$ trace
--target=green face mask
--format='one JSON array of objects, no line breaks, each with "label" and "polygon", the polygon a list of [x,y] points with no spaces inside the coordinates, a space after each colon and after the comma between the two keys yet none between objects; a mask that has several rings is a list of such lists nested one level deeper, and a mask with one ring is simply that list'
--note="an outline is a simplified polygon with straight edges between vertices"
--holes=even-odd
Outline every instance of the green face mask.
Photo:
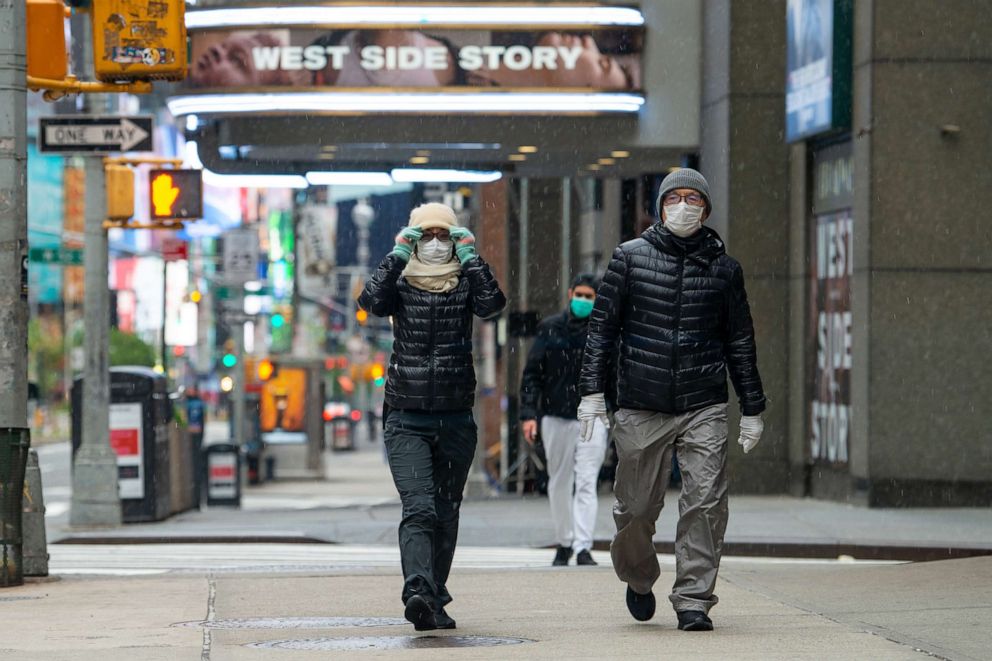
[{"label": "green face mask", "polygon": [[592,312],[594,305],[594,301],[586,298],[573,297],[570,302],[570,308],[571,312],[576,318],[581,319],[587,318]]}]

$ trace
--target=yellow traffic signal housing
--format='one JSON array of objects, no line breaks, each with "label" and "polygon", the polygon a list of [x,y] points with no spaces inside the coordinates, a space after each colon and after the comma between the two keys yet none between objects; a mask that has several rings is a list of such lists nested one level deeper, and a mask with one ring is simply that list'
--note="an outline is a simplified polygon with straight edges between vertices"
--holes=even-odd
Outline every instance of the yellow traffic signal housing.
[{"label": "yellow traffic signal housing", "polygon": [[147,80],[183,80],[187,72],[187,37],[185,25],[185,0],[94,0],[91,12],[93,31],[93,48],[94,70],[97,79],[104,82]]},{"label": "yellow traffic signal housing", "polygon": [[150,193],[150,202],[149,217],[153,220],[195,220],[202,217],[202,174],[200,170],[186,169],[163,169],[149,171]]},{"label": "yellow traffic signal housing", "polygon": [[275,363],[268,359],[263,359],[258,363],[257,370],[258,378],[262,381],[268,381],[273,377],[277,370]]},{"label": "yellow traffic signal housing", "polygon": [[130,167],[110,164],[105,166],[105,179],[107,218],[114,220],[128,220],[134,215],[134,174]]},{"label": "yellow traffic signal housing", "polygon": [[67,56],[65,36],[65,28],[66,8],[62,0],[27,0],[27,75],[38,78],[61,80],[65,78],[67,73]]}]

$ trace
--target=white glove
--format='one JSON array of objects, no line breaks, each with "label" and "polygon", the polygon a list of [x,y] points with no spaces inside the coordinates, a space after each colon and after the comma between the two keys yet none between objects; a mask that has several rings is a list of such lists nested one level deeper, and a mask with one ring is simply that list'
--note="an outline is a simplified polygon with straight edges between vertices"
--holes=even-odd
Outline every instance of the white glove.
[{"label": "white glove", "polygon": [[747,453],[757,445],[762,435],[764,426],[761,416],[742,416],[740,423],[740,435],[738,442],[743,448],[744,453]]},{"label": "white glove", "polygon": [[605,398],[604,393],[598,393],[582,396],[578,409],[577,417],[580,423],[580,441],[587,442],[592,439],[595,419],[599,418],[607,429],[609,428]]}]

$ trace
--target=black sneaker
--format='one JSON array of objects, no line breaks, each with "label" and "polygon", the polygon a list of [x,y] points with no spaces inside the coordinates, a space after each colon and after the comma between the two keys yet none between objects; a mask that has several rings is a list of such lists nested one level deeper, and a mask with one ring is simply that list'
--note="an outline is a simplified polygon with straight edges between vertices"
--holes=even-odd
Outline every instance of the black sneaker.
[{"label": "black sneaker", "polygon": [[417,631],[425,631],[437,629],[437,624],[433,610],[427,600],[423,597],[419,595],[413,595],[407,601],[405,607],[405,618],[412,623]]},{"label": "black sneaker", "polygon": [[628,586],[626,593],[626,603],[629,611],[634,618],[639,621],[648,621],[654,616],[656,608],[656,600],[652,591],[644,595],[637,593]]},{"label": "black sneaker", "polygon": [[712,621],[707,614],[701,611],[691,610],[677,611],[678,625],[678,629],[686,631],[713,631],[713,626]]},{"label": "black sneaker", "polygon": [[570,547],[557,546],[556,555],[552,564],[554,566],[567,566],[568,562],[572,555],[573,551]]},{"label": "black sneaker", "polygon": [[594,566],[598,564],[593,558],[589,550],[583,550],[578,553],[576,557],[576,564],[579,565]]},{"label": "black sneaker", "polygon": [[437,629],[456,629],[456,623],[454,619],[449,616],[443,608],[435,613],[435,618]]}]

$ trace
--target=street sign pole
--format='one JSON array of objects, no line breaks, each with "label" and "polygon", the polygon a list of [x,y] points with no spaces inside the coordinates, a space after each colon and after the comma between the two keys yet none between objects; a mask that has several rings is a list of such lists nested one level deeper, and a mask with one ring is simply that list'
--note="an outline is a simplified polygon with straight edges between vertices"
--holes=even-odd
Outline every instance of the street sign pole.
[{"label": "street sign pole", "polygon": [[[108,238],[103,225],[106,215],[105,173],[102,156],[87,157],[85,162],[84,297],[85,361],[83,379],[81,444],[73,462],[70,522],[71,526],[119,526],[122,520],[118,483],[117,457],[110,445],[109,418],[110,393],[109,364],[109,301],[108,278],[109,261]],[[89,110],[104,110],[108,98],[100,93],[84,97]],[[91,73],[92,63],[85,57],[84,72]],[[87,31],[84,42],[92,38]]]},{"label": "street sign pole", "polygon": [[16,0],[5,4],[0,14],[0,91],[0,153],[0,394],[0,428],[27,428],[27,333],[28,313],[27,292],[27,218],[25,181],[26,177],[26,80],[25,63],[26,45],[25,36],[26,6],[24,0]]}]

